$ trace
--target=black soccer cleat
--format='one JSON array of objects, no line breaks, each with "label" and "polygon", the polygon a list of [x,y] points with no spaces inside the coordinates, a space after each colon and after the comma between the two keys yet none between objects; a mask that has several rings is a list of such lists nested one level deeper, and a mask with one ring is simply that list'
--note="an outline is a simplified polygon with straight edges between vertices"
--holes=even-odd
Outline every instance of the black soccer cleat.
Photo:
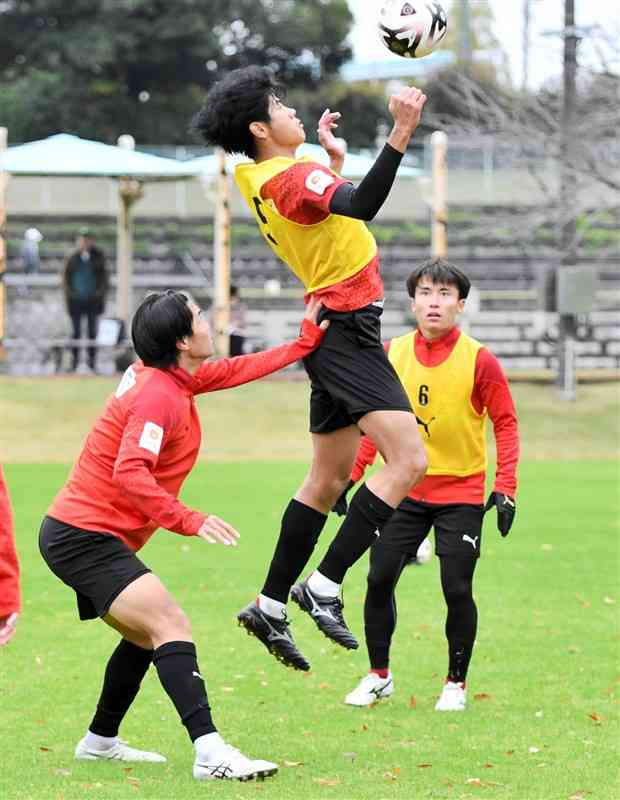
[{"label": "black soccer cleat", "polygon": [[325,597],[316,595],[309,589],[307,579],[294,585],[291,590],[291,599],[304,611],[309,614],[326,637],[347,649],[355,649],[359,647],[358,642],[348,628],[342,613],[343,603],[339,597]]},{"label": "black soccer cleat", "polygon": [[249,635],[253,635],[261,641],[272,655],[285,666],[304,671],[310,671],[310,664],[303,656],[296,646],[290,630],[290,624],[287,619],[278,620],[264,613],[254,601],[239,612],[237,618],[240,626],[244,627]]}]

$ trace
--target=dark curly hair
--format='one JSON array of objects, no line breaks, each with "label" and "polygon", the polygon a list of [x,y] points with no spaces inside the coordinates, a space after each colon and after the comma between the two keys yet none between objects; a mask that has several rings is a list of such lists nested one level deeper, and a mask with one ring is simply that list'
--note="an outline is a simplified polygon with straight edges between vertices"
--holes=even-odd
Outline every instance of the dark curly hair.
[{"label": "dark curly hair", "polygon": [[464,299],[468,296],[471,285],[469,278],[458,268],[446,260],[441,258],[435,258],[425,262],[411,273],[406,283],[409,296],[414,299],[417,284],[424,277],[428,277],[433,285],[443,284],[449,286],[456,286],[459,293],[459,299]]},{"label": "dark curly hair", "polygon": [[256,157],[256,146],[254,137],[249,129],[249,125],[254,121],[270,122],[269,105],[271,96],[282,97],[282,90],[276,81],[272,72],[267,67],[251,66],[232,71],[214,85],[208,93],[204,105],[192,121],[191,128],[199,134],[207,144],[222,147],[227,153],[241,153],[253,159]]}]

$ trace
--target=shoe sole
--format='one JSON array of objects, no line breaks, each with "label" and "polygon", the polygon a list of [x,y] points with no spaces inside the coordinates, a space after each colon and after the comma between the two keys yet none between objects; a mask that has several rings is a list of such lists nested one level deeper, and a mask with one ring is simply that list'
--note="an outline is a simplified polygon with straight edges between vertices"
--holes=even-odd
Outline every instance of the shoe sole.
[{"label": "shoe sole", "polygon": [[261,642],[272,656],[278,661],[285,666],[300,671],[309,671],[310,667],[309,663],[305,666],[297,664],[289,659],[280,652],[267,640],[262,636],[255,619],[250,615],[245,616],[237,615],[238,625],[246,630],[247,634],[256,638]]},{"label": "shoe sole", "polygon": [[258,781],[262,781],[273,776],[278,772],[278,768],[257,772],[244,776],[225,778],[210,775],[198,776],[194,775],[195,780],[230,781],[247,782],[255,780]]},{"label": "shoe sole", "polygon": [[304,612],[311,618],[321,633],[332,642],[348,650],[355,650],[359,648],[359,644],[351,633],[351,642],[347,643],[334,638],[321,627],[316,617],[313,616],[309,608],[305,605],[303,595],[304,590],[295,585],[291,590],[290,597],[299,607]]}]

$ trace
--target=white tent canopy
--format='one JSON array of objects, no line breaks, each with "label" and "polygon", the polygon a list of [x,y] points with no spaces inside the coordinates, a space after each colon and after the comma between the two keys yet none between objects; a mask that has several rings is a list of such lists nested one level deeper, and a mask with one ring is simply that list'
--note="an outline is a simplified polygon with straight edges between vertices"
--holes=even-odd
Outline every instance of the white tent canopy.
[{"label": "white tent canopy", "polygon": [[142,184],[146,182],[181,180],[196,177],[196,168],[183,162],[134,151],[131,147],[113,146],[67,134],[58,134],[45,139],[8,148],[0,158],[0,172],[24,176],[107,177],[119,180],[119,210],[117,226],[117,315],[128,324],[132,309],[132,230],[131,207],[142,195]]},{"label": "white tent canopy", "polygon": [[[342,176],[346,178],[362,178],[367,174],[374,163],[374,158],[359,153],[347,152],[342,172]],[[214,154],[193,159],[185,163],[189,167],[194,168],[197,174],[212,176],[219,174],[218,157]],[[307,156],[320,163],[329,165],[329,157],[324,149],[318,145],[306,143],[298,148],[297,153],[298,157]],[[407,179],[419,177],[422,173],[421,169],[405,166],[400,166],[398,172],[398,177]],[[232,172],[236,165],[250,161],[246,156],[238,155],[227,155],[226,162],[228,171]]]}]

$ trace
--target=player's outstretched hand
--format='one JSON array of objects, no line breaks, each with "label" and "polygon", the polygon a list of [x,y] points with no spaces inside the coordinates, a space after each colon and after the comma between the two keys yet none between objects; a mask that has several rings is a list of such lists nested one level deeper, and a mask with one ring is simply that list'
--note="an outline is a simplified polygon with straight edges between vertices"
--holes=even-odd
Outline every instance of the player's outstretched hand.
[{"label": "player's outstretched hand", "polygon": [[497,526],[499,531],[503,537],[507,536],[513,523],[516,511],[516,504],[514,499],[507,495],[499,492],[491,492],[485,507],[484,512],[485,513],[495,506],[497,509]]},{"label": "player's outstretched hand", "polygon": [[228,546],[236,546],[240,535],[233,527],[220,518],[214,515],[209,515],[199,530],[197,535],[210,544],[221,543]]},{"label": "player's outstretched hand", "polygon": [[0,646],[7,644],[16,632],[16,626],[19,616],[18,612],[14,612],[7,616],[0,617]]},{"label": "player's outstretched hand", "polygon": [[317,131],[319,143],[325,150],[331,159],[342,160],[346,157],[346,144],[344,140],[335,137],[332,131],[338,127],[337,121],[341,118],[340,112],[331,112],[330,109],[326,109],[319,120]]},{"label": "player's outstretched hand", "polygon": [[334,505],[332,509],[333,512],[340,516],[345,516],[348,510],[348,506],[347,495],[350,490],[355,484],[354,480],[350,480],[348,484]]},{"label": "player's outstretched hand", "polygon": [[[307,303],[304,318],[307,319],[316,325],[317,323],[318,316],[323,304],[319,299],[312,295]],[[329,326],[329,320],[323,320],[319,326],[321,330],[325,331]]]},{"label": "player's outstretched hand", "polygon": [[414,133],[419,123],[424,105],[427,99],[426,95],[420,90],[413,86],[404,88],[390,97],[388,108],[394,119],[396,128],[403,130],[410,136]]}]

